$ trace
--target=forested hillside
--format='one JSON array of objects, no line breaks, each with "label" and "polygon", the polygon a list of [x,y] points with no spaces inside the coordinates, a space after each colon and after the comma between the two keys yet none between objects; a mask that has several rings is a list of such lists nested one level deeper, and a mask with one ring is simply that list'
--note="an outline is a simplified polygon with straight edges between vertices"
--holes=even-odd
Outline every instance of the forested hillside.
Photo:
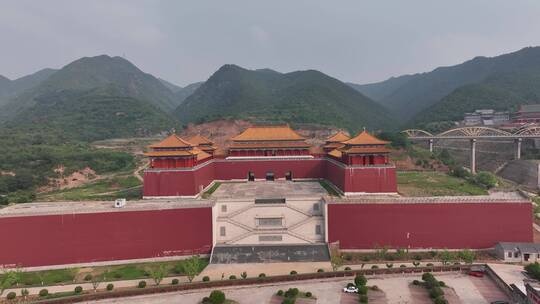
[{"label": "forested hillside", "polygon": [[225,118],[233,118],[271,122],[310,123],[336,126],[356,131],[364,127],[372,129],[393,128],[393,119],[386,109],[340,81],[314,70],[292,72],[284,74],[267,69],[261,70],[247,70],[234,65],[225,65],[215,73],[177,108],[175,112],[182,122],[202,122]]},{"label": "forested hillside", "polygon": [[[540,102],[533,87],[538,85],[537,76],[540,69],[540,47],[529,47],[515,52],[490,58],[484,57],[478,57],[458,65],[447,67],[441,67],[427,73],[409,75],[390,79],[384,82],[365,85],[353,85],[354,88],[370,96],[396,113],[403,124],[412,121],[416,122],[455,119],[458,115],[462,118],[464,110],[468,111],[484,107],[505,109],[504,105],[513,106],[520,103],[536,103]],[[430,118],[430,112],[437,107],[441,108]],[[496,100],[508,98],[513,100],[502,103]]]}]

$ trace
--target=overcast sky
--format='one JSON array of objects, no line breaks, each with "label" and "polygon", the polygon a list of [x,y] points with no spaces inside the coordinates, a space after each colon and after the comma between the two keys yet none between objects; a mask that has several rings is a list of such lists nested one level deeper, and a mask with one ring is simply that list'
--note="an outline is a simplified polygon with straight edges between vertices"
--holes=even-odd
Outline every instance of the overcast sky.
[{"label": "overcast sky", "polygon": [[524,47],[540,45],[540,0],[456,0],[446,1],[422,0],[286,1],[233,1],[135,1],[91,0],[40,1],[0,0],[0,74],[12,79],[31,73],[46,67],[58,68],[80,57],[104,54],[124,56],[144,71],[181,85],[206,79],[223,64],[232,63],[248,68],[270,68],[284,72],[306,69],[316,69],[342,80],[360,83],[374,82],[402,74],[428,71],[440,66],[456,64],[480,55],[492,56],[517,50]]}]

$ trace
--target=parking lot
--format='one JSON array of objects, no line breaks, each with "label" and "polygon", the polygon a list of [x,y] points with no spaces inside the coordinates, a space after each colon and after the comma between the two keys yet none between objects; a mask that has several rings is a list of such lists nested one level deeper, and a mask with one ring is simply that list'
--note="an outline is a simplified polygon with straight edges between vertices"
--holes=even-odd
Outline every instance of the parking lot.
[{"label": "parking lot", "polygon": [[[257,286],[248,286],[225,288],[223,290],[227,297],[242,304],[265,303],[271,303],[272,297],[279,289],[298,288],[302,291],[311,291],[317,298],[316,304],[357,303],[353,301],[357,296],[343,293],[342,289],[351,279],[340,279],[303,281]],[[487,277],[479,278],[460,273],[435,273],[436,278],[445,282],[449,287],[444,289],[450,303],[484,304],[497,300],[508,300],[502,291]],[[411,285],[412,281],[416,279],[420,280],[420,274],[410,274],[405,275],[388,275],[368,276],[368,286],[378,285],[380,292],[369,291],[370,303],[386,303],[411,304],[432,303],[426,291],[422,287]],[[209,294],[211,290],[196,290],[198,291],[171,293],[120,299],[110,299],[94,303],[127,303],[131,304],[154,303],[177,303],[194,304],[199,303],[201,299]]]}]

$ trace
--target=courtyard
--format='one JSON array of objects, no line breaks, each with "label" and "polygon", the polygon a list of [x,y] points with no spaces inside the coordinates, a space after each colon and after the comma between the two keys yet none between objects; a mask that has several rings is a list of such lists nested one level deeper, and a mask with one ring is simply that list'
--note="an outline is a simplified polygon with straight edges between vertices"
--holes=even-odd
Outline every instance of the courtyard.
[{"label": "courtyard", "polygon": [[[352,303],[357,303],[357,296],[343,293],[342,289],[352,278],[345,279],[344,278],[331,279],[267,284],[258,286],[247,286],[222,288],[228,298],[241,304],[268,303],[278,303],[274,294],[279,290],[285,290],[289,288],[297,288],[303,291],[311,291],[317,299],[315,303],[319,304]],[[456,272],[450,273],[435,273],[436,278],[445,282],[448,287],[444,290],[450,303],[483,304],[498,300],[508,300],[504,294],[489,277],[479,278]],[[421,274],[411,274],[407,275],[382,275],[368,276],[368,286],[377,286],[380,291],[369,290],[369,303],[415,304],[432,303],[425,289],[412,284],[413,279],[420,280]],[[129,298],[111,299],[95,302],[100,304],[113,303],[127,303],[131,304],[154,303],[172,303],[195,304],[200,303],[201,299],[209,294],[211,289],[193,291],[148,295]]]},{"label": "courtyard", "polygon": [[320,197],[329,194],[318,181],[284,181],[280,180],[271,182],[265,181],[243,182],[236,182],[222,183],[212,195],[216,199],[230,198],[274,198],[297,197]]}]

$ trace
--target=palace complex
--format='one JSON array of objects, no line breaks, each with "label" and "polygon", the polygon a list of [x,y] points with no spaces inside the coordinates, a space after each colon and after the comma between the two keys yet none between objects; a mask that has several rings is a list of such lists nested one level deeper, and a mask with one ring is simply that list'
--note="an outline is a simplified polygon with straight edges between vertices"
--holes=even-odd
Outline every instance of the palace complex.
[{"label": "palace complex", "polygon": [[366,193],[397,193],[395,166],[389,163],[389,151],[385,146],[388,142],[380,140],[364,131],[352,138],[341,132],[329,138],[323,148],[324,152],[312,152],[313,148],[304,138],[287,126],[253,126],[233,138],[227,152],[223,155],[218,155],[209,150],[214,144],[202,136],[193,136],[194,141],[187,141],[174,134],[159,143],[149,147],[153,150],[145,154],[150,158],[150,168],[144,172],[144,197],[195,197],[215,181],[296,180],[323,179],[328,181],[339,191],[347,195]]},{"label": "palace complex", "polygon": [[227,148],[219,147],[208,138],[198,135],[185,139],[174,134],[151,146],[145,154],[149,160],[149,166],[144,173],[143,199],[118,206],[112,202],[59,202],[19,204],[0,209],[0,228],[5,246],[0,252],[0,266],[35,266],[156,258],[202,254],[211,256],[211,263],[267,262],[296,260],[311,261],[328,260],[328,244],[336,246],[342,250],[368,250],[380,246],[412,250],[453,249],[491,249],[499,242],[529,242],[533,241],[532,205],[529,199],[519,193],[497,193],[475,196],[405,197],[398,195],[395,166],[390,162],[388,144],[365,131],[351,137],[343,132],[338,132],[326,140],[322,147],[314,147],[288,126],[277,126],[254,126],[231,138]]}]

